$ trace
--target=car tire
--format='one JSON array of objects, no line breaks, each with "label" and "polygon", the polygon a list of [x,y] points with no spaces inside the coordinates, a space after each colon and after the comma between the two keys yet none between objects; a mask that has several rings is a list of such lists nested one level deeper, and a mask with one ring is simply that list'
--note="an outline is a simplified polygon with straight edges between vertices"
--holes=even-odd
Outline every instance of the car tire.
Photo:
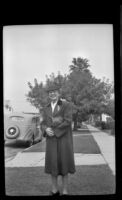
[{"label": "car tire", "polygon": [[30,139],[27,143],[27,145],[31,147],[34,143],[34,136],[33,134],[31,140]]},{"label": "car tire", "polygon": [[[18,127],[14,125],[15,126],[8,126],[5,133],[7,138],[12,139],[16,138],[19,134],[20,132],[19,128]],[[11,135],[9,130],[13,128],[15,131],[14,135]]]}]

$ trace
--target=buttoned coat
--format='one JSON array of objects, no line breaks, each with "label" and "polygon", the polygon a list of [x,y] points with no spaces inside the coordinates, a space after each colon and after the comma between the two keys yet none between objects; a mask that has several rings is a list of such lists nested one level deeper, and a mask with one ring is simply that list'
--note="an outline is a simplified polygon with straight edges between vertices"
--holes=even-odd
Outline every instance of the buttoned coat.
[{"label": "buttoned coat", "polygon": [[[73,140],[71,123],[72,121],[72,108],[70,103],[66,101],[58,100],[58,102],[55,108],[53,114],[52,111],[51,104],[48,104],[44,109],[43,115],[42,130],[44,137],[46,137],[46,145],[45,164],[45,172],[54,175],[54,176],[59,175],[65,175],[69,173],[74,173],[75,171],[74,155],[73,148]],[[52,128],[54,132],[54,136],[48,136],[45,131],[47,127],[51,127]]]}]

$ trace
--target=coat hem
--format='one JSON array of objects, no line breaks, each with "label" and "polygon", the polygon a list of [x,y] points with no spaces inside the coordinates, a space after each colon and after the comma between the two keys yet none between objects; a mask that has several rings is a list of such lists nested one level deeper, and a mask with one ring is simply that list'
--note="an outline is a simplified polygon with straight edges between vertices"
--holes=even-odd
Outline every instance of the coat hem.
[{"label": "coat hem", "polygon": [[45,173],[50,174],[56,176],[64,176],[68,174],[73,174],[77,171],[76,170],[74,171],[69,171],[65,173],[54,173],[49,171],[45,171]]}]

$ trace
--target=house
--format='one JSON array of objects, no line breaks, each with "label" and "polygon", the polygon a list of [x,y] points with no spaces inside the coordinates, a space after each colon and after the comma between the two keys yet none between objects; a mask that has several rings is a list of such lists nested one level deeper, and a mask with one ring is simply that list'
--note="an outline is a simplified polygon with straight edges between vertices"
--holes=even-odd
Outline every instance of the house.
[{"label": "house", "polygon": [[4,113],[8,113],[13,112],[13,108],[12,108],[10,100],[4,100]]}]

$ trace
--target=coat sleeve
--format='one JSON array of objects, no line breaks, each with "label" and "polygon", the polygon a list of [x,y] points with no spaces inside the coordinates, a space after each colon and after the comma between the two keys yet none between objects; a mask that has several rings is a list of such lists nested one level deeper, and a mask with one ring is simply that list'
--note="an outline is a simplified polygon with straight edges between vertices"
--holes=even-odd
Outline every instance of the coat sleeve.
[{"label": "coat sleeve", "polygon": [[63,121],[58,127],[60,129],[70,126],[72,121],[72,105],[69,103],[68,102],[65,106],[64,110],[64,114]]},{"label": "coat sleeve", "polygon": [[47,126],[46,122],[47,122],[45,111],[44,109],[42,115],[43,116],[43,120],[41,124],[41,128],[43,137],[46,137],[47,136],[46,131]]}]

